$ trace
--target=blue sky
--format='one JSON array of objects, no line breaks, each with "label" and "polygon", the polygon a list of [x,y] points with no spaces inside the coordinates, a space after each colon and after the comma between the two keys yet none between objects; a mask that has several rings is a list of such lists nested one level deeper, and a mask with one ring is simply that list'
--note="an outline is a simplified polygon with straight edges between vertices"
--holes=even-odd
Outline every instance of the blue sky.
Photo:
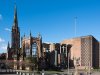
[{"label": "blue sky", "polygon": [[[100,24],[100,1],[98,0],[16,0],[17,9],[18,17],[18,22],[20,29],[21,36],[23,36],[25,32],[26,36],[30,36],[29,35],[31,29],[32,34],[34,37],[38,35],[39,31],[41,33],[43,40],[43,42],[59,42],[65,39],[66,39],[83,36],[89,35],[93,35],[97,40],[100,40],[100,28],[99,30]],[[15,0],[0,0],[0,53],[5,52],[6,52],[6,48],[8,40],[10,43],[11,41],[11,28],[13,24],[14,12],[14,8]],[[74,17],[76,17],[77,15],[76,26],[76,36],[75,33],[75,21]]]}]

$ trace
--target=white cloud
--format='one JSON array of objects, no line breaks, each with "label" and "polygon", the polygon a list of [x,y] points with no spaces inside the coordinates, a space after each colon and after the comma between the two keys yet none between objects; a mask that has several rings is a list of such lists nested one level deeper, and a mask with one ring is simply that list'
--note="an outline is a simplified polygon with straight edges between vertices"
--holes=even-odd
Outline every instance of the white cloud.
[{"label": "white cloud", "polygon": [[1,38],[0,37],[0,42],[5,42],[5,40]]},{"label": "white cloud", "polygon": [[2,20],[2,15],[0,13],[0,20]]},{"label": "white cloud", "polygon": [[0,43],[1,44],[0,47],[0,53],[3,53],[7,52],[7,45],[2,43]]},{"label": "white cloud", "polygon": [[3,53],[7,52],[7,44],[6,44],[4,39],[0,37],[0,53]]},{"label": "white cloud", "polygon": [[7,48],[7,45],[2,45],[1,49],[4,50],[8,49]]},{"label": "white cloud", "polygon": [[3,29],[10,32],[11,30],[8,28]]}]

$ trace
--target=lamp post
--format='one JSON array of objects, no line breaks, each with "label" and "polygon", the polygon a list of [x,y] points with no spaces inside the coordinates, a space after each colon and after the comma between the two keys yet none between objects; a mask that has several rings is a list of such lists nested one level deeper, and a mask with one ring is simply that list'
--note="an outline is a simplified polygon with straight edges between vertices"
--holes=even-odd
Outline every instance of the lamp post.
[{"label": "lamp post", "polygon": [[45,60],[43,56],[42,63],[42,75],[44,75],[45,64]]}]

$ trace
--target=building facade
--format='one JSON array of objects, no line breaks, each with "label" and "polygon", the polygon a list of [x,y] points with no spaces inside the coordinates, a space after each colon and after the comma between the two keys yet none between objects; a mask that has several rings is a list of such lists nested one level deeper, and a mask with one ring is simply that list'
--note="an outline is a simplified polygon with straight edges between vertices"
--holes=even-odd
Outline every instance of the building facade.
[{"label": "building facade", "polygon": [[[9,42],[8,45],[7,49],[8,55],[8,60],[10,60],[14,62],[12,66],[15,69],[24,69],[31,70],[35,68],[33,67],[40,69],[40,70],[44,69],[48,70],[47,69],[67,68],[71,67],[75,68],[77,65],[79,69],[82,69],[89,68],[89,65],[92,68],[99,68],[100,66],[100,51],[99,45],[100,45],[98,41],[92,36],[91,35],[87,36],[86,36],[75,38],[64,40],[59,43],[50,43],[42,42],[42,37],[39,33],[37,37],[33,37],[31,34],[31,31],[29,37],[26,37],[24,34],[23,38],[22,36],[20,41],[20,37],[20,30],[18,26],[17,11],[16,7],[15,5],[14,16],[14,22],[12,26],[11,37],[11,46]],[[21,46],[20,44],[21,42]]]},{"label": "building facade", "polygon": [[[90,36],[85,36],[77,38],[69,39],[63,41],[60,43],[67,44],[72,44],[71,53],[71,59],[73,59],[73,61],[78,60],[78,64],[79,68],[88,68],[90,64],[91,68],[99,68],[100,62],[99,61],[100,57],[99,59],[100,54],[99,43],[93,36],[89,35]],[[76,62],[73,63],[76,64]]]}]

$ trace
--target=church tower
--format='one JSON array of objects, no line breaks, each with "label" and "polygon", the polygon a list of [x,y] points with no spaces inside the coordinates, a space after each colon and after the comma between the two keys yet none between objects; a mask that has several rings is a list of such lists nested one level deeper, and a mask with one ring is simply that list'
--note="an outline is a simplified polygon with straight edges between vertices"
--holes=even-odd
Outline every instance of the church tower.
[{"label": "church tower", "polygon": [[20,31],[18,25],[17,13],[17,9],[15,4],[14,15],[14,22],[12,27],[11,38],[12,36],[11,43],[11,47],[13,50],[14,54],[17,54],[15,55],[19,54],[20,44]]}]

